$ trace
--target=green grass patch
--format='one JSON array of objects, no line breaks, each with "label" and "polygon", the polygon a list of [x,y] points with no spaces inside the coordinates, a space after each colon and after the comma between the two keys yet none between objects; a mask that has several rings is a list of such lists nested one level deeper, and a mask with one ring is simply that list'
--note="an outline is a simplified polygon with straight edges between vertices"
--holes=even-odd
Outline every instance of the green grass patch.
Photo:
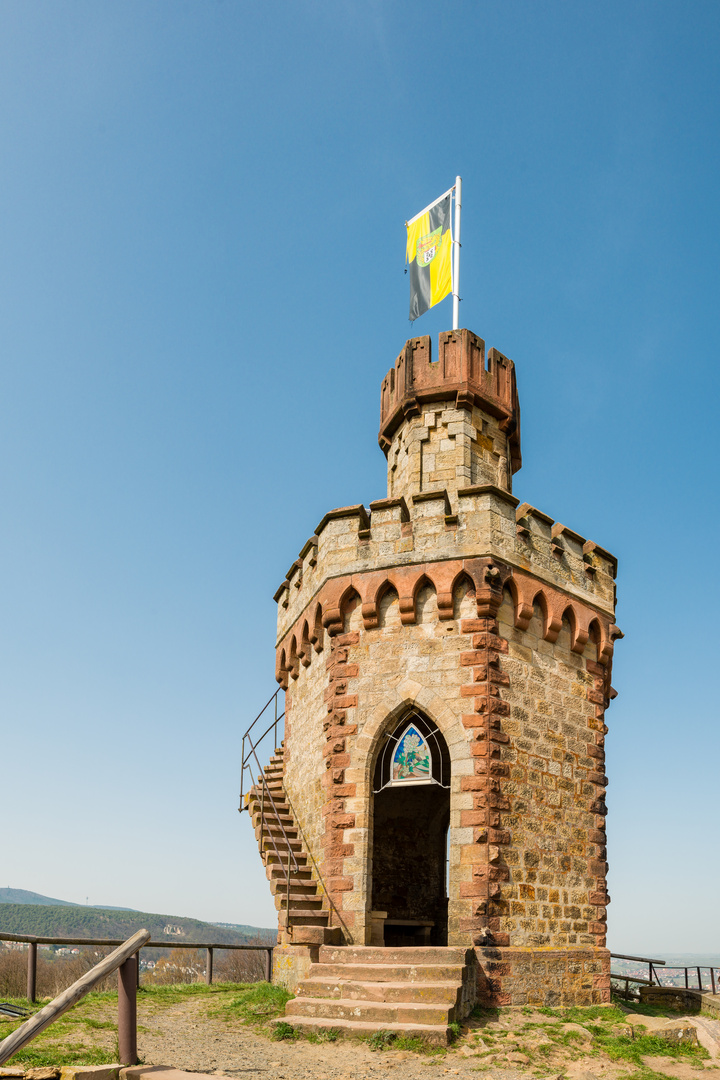
[{"label": "green grass patch", "polygon": [[320,1029],[316,1031],[308,1031],[305,1035],[308,1042],[315,1044],[333,1042],[337,1041],[340,1035],[340,1030],[336,1028],[329,1028],[325,1029]]},{"label": "green grass patch", "polygon": [[446,1053],[446,1048],[432,1044],[420,1036],[411,1036],[399,1035],[393,1044],[393,1048],[399,1050],[412,1052],[418,1054],[437,1056],[444,1056]]},{"label": "green grass patch", "polygon": [[286,1004],[293,996],[285,987],[265,982],[248,984],[239,984],[233,988],[233,992],[225,995],[224,1000],[209,1010],[209,1015],[227,1021],[241,1019],[247,1023],[262,1026],[284,1013]]},{"label": "green grass patch", "polygon": [[366,1041],[371,1051],[380,1051],[389,1049],[393,1047],[397,1040],[397,1033],[387,1030],[379,1030],[366,1037]]},{"label": "green grass patch", "polygon": [[603,1030],[597,1031],[593,1030],[594,1045],[613,1060],[621,1060],[626,1061],[640,1068],[644,1068],[641,1058],[649,1056],[666,1056],[691,1062],[700,1067],[701,1063],[709,1058],[708,1050],[701,1046],[685,1044],[673,1045],[656,1035],[650,1034],[632,1036],[618,1035]]},{"label": "green grass patch", "polygon": [[278,1041],[293,1040],[297,1038],[298,1033],[291,1025],[284,1021],[278,1021],[278,1023],[273,1026],[271,1036],[274,1040]]},{"label": "green grass patch", "polygon": [[426,1039],[421,1036],[409,1036],[386,1030],[380,1030],[364,1038],[371,1051],[387,1051],[391,1050],[406,1051],[427,1055],[444,1055],[447,1050],[443,1047],[439,1047],[432,1044]]},{"label": "green grass patch", "polygon": [[16,1052],[5,1065],[9,1066],[20,1064],[30,1067],[38,1067],[68,1065],[99,1065],[117,1062],[118,1058],[117,1042],[109,1049],[88,1046],[84,1044],[65,1041],[45,1046],[41,1045],[42,1035],[27,1046]]}]

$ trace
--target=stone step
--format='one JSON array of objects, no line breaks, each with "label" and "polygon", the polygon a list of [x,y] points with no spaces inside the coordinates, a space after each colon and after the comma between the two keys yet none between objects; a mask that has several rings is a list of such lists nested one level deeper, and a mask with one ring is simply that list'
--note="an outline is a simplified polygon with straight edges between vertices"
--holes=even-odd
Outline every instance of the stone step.
[{"label": "stone step", "polygon": [[[390,969],[388,965],[374,964],[352,964],[338,963],[334,964],[321,962],[311,966],[312,977],[328,981],[377,982],[381,983],[389,981],[387,975],[392,974],[393,981],[419,984],[429,982],[452,982],[460,985],[462,981],[464,964],[438,964],[428,965],[412,964],[392,965]],[[324,946],[320,952],[326,951]]]},{"label": "stone step", "polygon": [[[291,892],[290,897],[291,910],[310,912],[323,909],[325,904],[324,896],[309,896],[306,894],[298,894]],[[287,907],[287,893],[283,890],[277,890],[277,894],[282,908]]]},{"label": "stone step", "polygon": [[[291,839],[297,839],[298,835],[297,827],[293,824],[285,824],[284,822],[270,821],[266,817],[262,823],[262,828],[264,833],[269,836],[282,837],[287,837]],[[261,828],[261,823],[258,819],[256,829]]]},{"label": "stone step", "polygon": [[312,974],[298,983],[297,995],[304,998],[327,998],[334,999],[410,1003],[443,1004],[447,1007],[456,1007],[459,1003],[462,988],[457,982],[424,982],[420,983],[396,981],[390,982],[359,982],[348,979],[330,980],[316,977]]},{"label": "stone step", "polygon": [[429,946],[425,947],[401,947],[395,948],[364,946],[344,946],[340,948],[326,947],[320,950],[319,959],[320,963],[345,964],[349,963],[399,965],[419,964],[424,966],[433,965],[463,965],[467,962],[472,962],[472,951],[462,947]]},{"label": "stone step", "polygon": [[[307,885],[311,883],[315,884],[312,878],[312,872],[309,868],[301,867],[297,871],[291,868],[290,881],[292,890],[294,883]],[[274,881],[286,883],[285,867],[275,863],[271,866],[269,876],[271,881]]]},{"label": "stone step", "polygon": [[448,1045],[451,1033],[447,1024],[433,1025],[426,1025],[418,1023],[383,1023],[364,1020],[353,1020],[337,1019],[330,1021],[324,1018],[292,1016],[292,1026],[302,1031],[316,1032],[331,1028],[336,1029],[341,1036],[352,1038],[360,1038],[382,1031],[390,1031],[398,1035],[414,1036],[423,1038],[431,1045],[444,1046]]},{"label": "stone step", "polygon": [[[311,880],[298,880],[291,877],[290,882],[290,890],[291,896],[298,898],[312,898],[319,896],[316,883]],[[270,879],[271,893],[280,892],[287,893],[287,886],[284,877],[274,877]]]},{"label": "stone step", "polygon": [[261,835],[268,840],[274,839],[276,842],[283,840],[287,837],[292,841],[298,841],[299,837],[296,829],[292,827],[281,828],[277,827],[272,827],[268,828],[267,822],[261,825],[259,816],[254,824],[255,837],[259,840]]},{"label": "stone step", "polygon": [[329,911],[326,909],[313,912],[309,912],[303,909],[298,909],[290,907],[289,911],[283,908],[279,910],[279,921],[280,925],[287,925],[289,915],[289,921],[292,925],[303,926],[327,926],[329,919]]},{"label": "stone step", "polygon": [[[269,851],[266,847],[261,852],[265,859],[266,865],[271,865],[283,871],[283,875],[288,862],[287,851],[283,852],[279,847],[280,858],[271,845]],[[291,876],[306,868],[307,861],[307,857],[300,853],[295,854],[296,867],[291,860],[290,872]]]},{"label": "stone step", "polygon": [[291,827],[295,827],[294,819],[290,813],[277,806],[277,800],[275,809],[266,804],[263,812],[259,804],[257,805],[253,804],[251,812],[251,816],[259,821],[263,819],[264,821],[277,824],[278,822]]},{"label": "stone step", "polygon": [[[296,869],[291,866],[290,875],[290,880],[303,880],[307,881],[311,880],[311,869],[304,865]],[[272,872],[270,876],[276,879],[282,879],[284,882],[286,875],[286,862],[283,866],[273,863]]]},{"label": "stone step", "polygon": [[254,787],[248,797],[248,803],[252,812],[261,812],[263,805],[266,813],[271,813],[276,810],[281,814],[289,815],[290,811],[283,788],[271,790],[267,789],[263,800],[262,789]]},{"label": "stone step", "polygon": [[264,800],[262,794],[262,789],[258,788],[253,788],[254,793],[250,800],[259,813],[264,804],[265,812],[271,812],[276,809],[279,813],[289,814],[290,810],[282,786],[279,787],[274,784],[268,784],[265,793]]},{"label": "stone step", "polygon": [[259,824],[261,820],[266,822],[281,823],[285,826],[296,827],[294,819],[287,809],[282,807],[276,800],[276,805],[275,810],[266,803],[264,813],[259,805],[255,804],[251,811],[251,817],[255,825]]},{"label": "stone step", "polygon": [[447,1024],[454,1019],[454,1010],[445,1004],[369,1002],[350,999],[317,999],[301,997],[295,997],[286,1004],[286,1014],[291,1024],[293,1016],[320,1017],[330,1021],[337,1019],[374,1022],[386,1026],[392,1023],[438,1025]]},{"label": "stone step", "polygon": [[262,844],[264,849],[270,849],[274,851],[276,850],[287,857],[288,846],[292,852],[300,852],[302,849],[302,842],[296,839],[281,837],[272,837],[264,833],[262,839]]}]

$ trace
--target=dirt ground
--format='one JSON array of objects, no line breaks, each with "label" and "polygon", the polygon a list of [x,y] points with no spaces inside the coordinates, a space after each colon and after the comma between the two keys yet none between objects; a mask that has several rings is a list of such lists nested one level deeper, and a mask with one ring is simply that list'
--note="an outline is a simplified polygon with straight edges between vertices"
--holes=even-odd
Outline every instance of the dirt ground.
[{"label": "dirt ground", "polygon": [[[511,1059],[526,1056],[546,1041],[541,1032],[533,1038],[517,1035],[520,1028],[534,1022],[548,1023],[546,1016],[505,1009],[499,1018],[472,1023],[455,1046],[440,1054],[426,1055],[405,1051],[373,1051],[364,1043],[340,1040],[332,1043],[313,1044],[305,1040],[275,1042],[239,1021],[208,1018],[206,1002],[193,998],[162,1008],[139,1006],[139,1054],[144,1063],[170,1065],[189,1071],[215,1072],[234,1077],[261,1075],[277,1080],[364,1080],[396,1069],[398,1076],[430,1080],[434,1077],[482,1075],[488,1080],[526,1080],[530,1077],[576,1080],[616,1080],[633,1072],[661,1074],[679,1080],[720,1079],[720,1060],[685,1061],[658,1055],[643,1059],[640,1071],[627,1061],[613,1061],[594,1050],[580,1025],[564,1025],[580,1029],[572,1043],[555,1049],[541,1064]],[[488,1054],[489,1039],[495,1043]]]},{"label": "dirt ground", "polygon": [[[547,1014],[519,1008],[472,1016],[452,1048],[426,1053],[395,1047],[373,1051],[366,1042],[341,1040],[316,1042],[303,1038],[278,1042],[253,1023],[248,1023],[232,1004],[241,988],[197,987],[172,995],[140,994],[138,998],[138,1052],[141,1064],[169,1066],[186,1071],[273,1080],[370,1080],[386,1073],[411,1080],[432,1080],[449,1076],[476,1077],[481,1080],[613,1080],[633,1076],[638,1080],[720,1080],[720,1020],[706,1021],[718,1042],[711,1057],[701,1047],[679,1057],[660,1053],[664,1044],[655,1039],[632,1043],[635,1060],[615,1059],[607,1038],[621,1034],[628,1048],[625,1015],[617,1010],[600,1010],[602,1017],[576,1010],[570,1023],[565,1014]],[[44,1059],[25,1059],[25,1066],[117,1061],[117,997],[107,994],[88,998],[31,1044]],[[21,1053],[7,1065],[22,1064]],[[3,1023],[0,1038],[9,1032]]]}]

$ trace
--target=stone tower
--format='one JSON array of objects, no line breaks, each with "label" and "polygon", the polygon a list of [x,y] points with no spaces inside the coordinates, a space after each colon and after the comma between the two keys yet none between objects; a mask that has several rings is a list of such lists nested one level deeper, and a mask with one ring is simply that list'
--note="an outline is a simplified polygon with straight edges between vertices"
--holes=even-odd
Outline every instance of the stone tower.
[{"label": "stone tower", "polygon": [[[441,333],[435,361],[429,336],[409,340],[382,384],[379,442],[389,466],[387,498],[332,510],[324,516],[278,588],[277,678],[286,691],[286,738],[261,779],[281,802],[273,824],[259,818],[259,786],[249,800],[281,915],[275,975],[294,985],[328,963],[384,949],[398,958],[400,948],[453,957],[463,966],[460,1014],[478,1000],[488,1004],[586,1004],[609,1000],[609,955],[606,949],[606,885],[604,737],[614,639],[622,636],[614,621],[616,560],[607,551],[512,495],[512,475],[521,467],[520,418],[514,363],[468,330]],[[291,880],[269,848],[268,831],[277,826],[273,845],[300,857]]]}]

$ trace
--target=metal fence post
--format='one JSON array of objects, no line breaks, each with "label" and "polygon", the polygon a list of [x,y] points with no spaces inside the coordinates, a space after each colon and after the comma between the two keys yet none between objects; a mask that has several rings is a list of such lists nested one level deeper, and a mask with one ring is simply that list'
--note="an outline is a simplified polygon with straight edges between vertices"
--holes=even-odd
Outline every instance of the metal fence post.
[{"label": "metal fence post", "polygon": [[137,1013],[136,1009],[137,979],[137,955],[132,955],[118,969],[118,1030],[119,1064],[124,1065],[137,1065]]},{"label": "metal fence post", "polygon": [[207,953],[206,974],[206,981],[208,985],[212,984],[213,978],[213,948],[207,948],[206,953]]},{"label": "metal fence post", "polygon": [[34,1003],[36,1000],[36,984],[37,962],[37,942],[30,942],[28,948],[27,981],[27,997],[28,1001]]},{"label": "metal fence post", "polygon": [[265,981],[269,983],[272,981],[272,948],[267,948],[265,955]]}]

